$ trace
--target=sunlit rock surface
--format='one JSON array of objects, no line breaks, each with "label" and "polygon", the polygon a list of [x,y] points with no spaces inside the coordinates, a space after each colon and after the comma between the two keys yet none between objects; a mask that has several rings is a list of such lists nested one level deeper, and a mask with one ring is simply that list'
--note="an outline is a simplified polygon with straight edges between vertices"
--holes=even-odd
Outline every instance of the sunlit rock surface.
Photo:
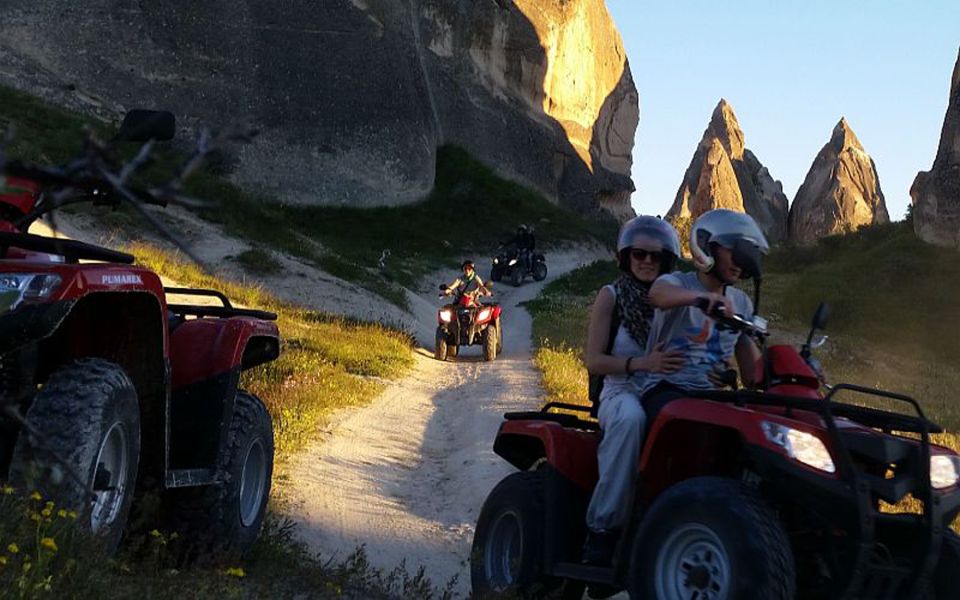
[{"label": "sunlit rock surface", "polygon": [[786,236],[788,203],[780,182],[774,179],[751,151],[746,149],[744,135],[730,104],[721,98],[714,112],[681,183],[674,202],[667,216],[674,219],[691,220],[714,208],[725,208],[751,214],[771,242],[782,241]]},{"label": "sunlit rock surface", "polygon": [[255,141],[239,149],[228,167],[231,178],[248,189],[265,192],[286,202],[362,206],[402,204],[422,199],[432,186],[438,145],[459,144],[501,174],[528,184],[552,200],[588,213],[602,207],[621,215],[629,213],[631,151],[639,116],[638,96],[618,33],[603,0],[348,0],[267,2],[214,0],[196,3],[112,0],[66,3],[47,0],[6,0],[0,27],[0,82],[109,119],[134,106],[174,110],[185,127],[251,125],[261,132]]},{"label": "sunlit rock surface", "polygon": [[822,236],[853,231],[860,227],[890,222],[874,162],[866,152],[845,119],[841,119],[835,127],[830,140],[817,155],[790,208],[789,229],[791,242],[810,243]]},{"label": "sunlit rock surface", "polygon": [[910,190],[913,204],[913,220],[916,233],[927,242],[960,248],[960,54],[952,75],[949,103],[942,130],[937,154],[931,170],[919,172]]}]

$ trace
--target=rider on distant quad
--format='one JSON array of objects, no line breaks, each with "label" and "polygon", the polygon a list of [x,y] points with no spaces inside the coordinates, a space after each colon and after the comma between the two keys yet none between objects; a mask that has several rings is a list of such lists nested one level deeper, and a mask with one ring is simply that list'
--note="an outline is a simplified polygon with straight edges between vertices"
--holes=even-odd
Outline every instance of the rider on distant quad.
[{"label": "rider on distant quad", "polygon": [[509,240],[503,243],[504,246],[513,246],[517,249],[519,259],[523,266],[524,272],[528,272],[532,271],[532,258],[536,243],[534,227],[522,224],[518,228],[516,234]]}]

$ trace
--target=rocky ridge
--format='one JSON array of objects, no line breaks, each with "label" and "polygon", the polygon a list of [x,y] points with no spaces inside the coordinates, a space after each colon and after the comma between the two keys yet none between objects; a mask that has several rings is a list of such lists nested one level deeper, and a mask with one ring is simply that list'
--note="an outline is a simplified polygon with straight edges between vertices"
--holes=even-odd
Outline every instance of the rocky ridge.
[{"label": "rocky ridge", "polygon": [[949,102],[943,125],[936,157],[930,170],[919,172],[911,187],[910,194],[912,199],[914,228],[918,236],[929,243],[960,248],[960,53],[952,75]]},{"label": "rocky ridge", "polygon": [[768,170],[745,145],[745,138],[732,108],[726,100],[721,99],[712,114],[711,120],[695,152],[667,217],[682,220],[691,220],[713,208],[726,208],[747,213],[754,217],[771,242],[783,241],[786,237],[787,229],[788,201],[782,190],[782,184],[771,176]]},{"label": "rocky ridge", "polygon": [[789,241],[803,244],[811,243],[823,236],[854,231],[860,227],[886,223],[890,220],[874,162],[866,152],[845,118],[841,118],[833,130],[830,141],[820,150],[813,163],[790,208],[789,219]]}]

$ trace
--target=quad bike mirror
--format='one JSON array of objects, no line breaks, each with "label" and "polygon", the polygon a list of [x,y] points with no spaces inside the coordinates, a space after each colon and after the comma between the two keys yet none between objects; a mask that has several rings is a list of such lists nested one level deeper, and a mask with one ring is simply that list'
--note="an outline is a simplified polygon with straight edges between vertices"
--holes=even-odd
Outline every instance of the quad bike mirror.
[{"label": "quad bike mirror", "polygon": [[817,330],[825,328],[829,318],[831,310],[829,304],[821,302],[816,311],[812,320],[811,328],[806,341],[801,350],[801,356],[805,359],[809,359],[812,349],[823,345],[824,343],[812,344],[814,335]]},{"label": "quad bike mirror", "polygon": [[825,329],[830,316],[831,310],[830,305],[824,302],[821,302],[818,307],[814,315],[812,323],[812,329],[817,330]]},{"label": "quad bike mirror", "polygon": [[128,112],[125,116],[117,133],[114,137],[114,141],[126,141],[145,142],[152,139],[158,141],[167,141],[173,138],[175,133],[175,118],[173,114],[167,111],[159,111],[136,109]]}]

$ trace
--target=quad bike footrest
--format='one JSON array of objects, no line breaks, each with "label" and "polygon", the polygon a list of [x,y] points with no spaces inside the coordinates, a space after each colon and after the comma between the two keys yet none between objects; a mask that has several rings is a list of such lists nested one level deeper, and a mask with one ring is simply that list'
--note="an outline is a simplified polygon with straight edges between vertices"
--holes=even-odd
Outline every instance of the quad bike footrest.
[{"label": "quad bike footrest", "polygon": [[611,567],[605,567],[585,565],[577,563],[565,563],[561,562],[554,565],[551,574],[557,577],[593,583],[600,583],[608,585],[614,585],[615,581],[615,570]]},{"label": "quad bike footrest", "polygon": [[175,488],[207,485],[218,482],[216,469],[200,468],[193,469],[176,469],[167,471],[166,480],[166,488]]}]

